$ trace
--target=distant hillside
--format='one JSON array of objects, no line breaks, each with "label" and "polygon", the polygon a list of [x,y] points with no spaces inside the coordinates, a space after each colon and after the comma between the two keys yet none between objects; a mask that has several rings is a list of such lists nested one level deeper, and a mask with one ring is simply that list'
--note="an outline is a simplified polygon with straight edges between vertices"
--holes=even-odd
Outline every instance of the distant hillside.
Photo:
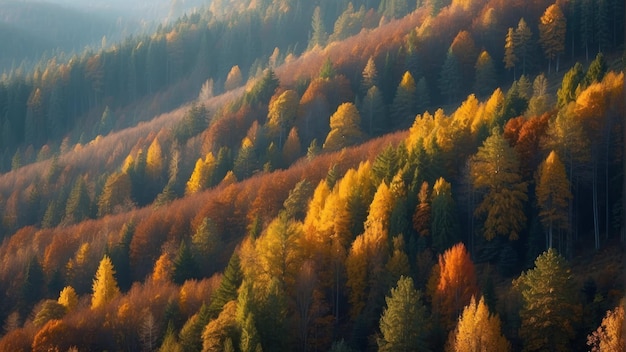
[{"label": "distant hillside", "polygon": [[18,66],[25,59],[31,64],[38,61],[42,54],[46,53],[50,56],[57,52],[81,52],[88,46],[99,48],[102,42],[102,38],[106,36],[109,41],[119,40],[135,32],[140,28],[140,24],[129,17],[121,17],[121,13],[116,14],[113,10],[105,11],[88,11],[46,2],[27,2],[8,1],[0,3],[0,39],[3,44],[3,49],[0,53],[0,71],[8,70],[13,66]]}]

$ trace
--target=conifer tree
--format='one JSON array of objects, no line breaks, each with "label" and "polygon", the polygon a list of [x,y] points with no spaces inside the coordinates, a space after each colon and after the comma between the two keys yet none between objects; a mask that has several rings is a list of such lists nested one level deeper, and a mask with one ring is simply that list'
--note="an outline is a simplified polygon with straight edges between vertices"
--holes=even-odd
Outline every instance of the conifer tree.
[{"label": "conifer tree", "polygon": [[444,327],[450,330],[453,326],[454,322],[462,311],[463,307],[470,303],[471,298],[478,293],[478,289],[475,268],[468,251],[462,243],[458,243],[445,251],[438,259],[439,273],[439,277],[433,302],[433,309],[438,313]]},{"label": "conifer tree", "polygon": [[223,277],[217,290],[213,294],[211,298],[211,302],[208,308],[209,314],[212,319],[217,317],[222,310],[225,304],[237,298],[237,291],[241,284],[243,279],[243,275],[241,269],[240,259],[239,255],[235,251],[232,255],[224,272]]},{"label": "conifer tree", "polygon": [[510,27],[508,30],[505,40],[505,48],[504,61],[506,69],[513,69],[513,79],[516,80],[516,75],[515,70],[518,59],[516,55],[516,48],[515,33],[514,29]]},{"label": "conifer tree", "polygon": [[416,82],[416,98],[415,96],[416,104],[416,112],[420,113],[426,110],[430,106],[431,102],[430,88],[429,87],[425,77],[423,76]]},{"label": "conifer tree", "polygon": [[414,351],[427,350],[426,335],[429,330],[426,309],[422,302],[422,297],[421,292],[415,289],[413,281],[410,277],[406,277],[402,276],[398,281],[396,287],[391,289],[390,296],[385,297],[386,303],[386,307],[380,319],[380,329],[382,337],[377,340],[379,351]]},{"label": "conifer tree", "polygon": [[431,220],[430,231],[432,238],[432,246],[435,251],[440,253],[451,246],[459,240],[459,228],[458,219],[456,213],[456,207],[452,196],[451,185],[444,178],[440,178],[434,183],[431,199]]},{"label": "conifer tree", "polygon": [[286,137],[287,131],[291,128],[296,116],[299,100],[298,94],[293,90],[286,90],[281,94],[272,98],[268,107],[268,122],[269,131],[272,137],[278,138],[278,147],[282,149]]},{"label": "conifer tree", "polygon": [[548,157],[539,167],[537,175],[536,188],[537,201],[540,208],[540,215],[543,225],[547,228],[548,232],[546,238],[546,249],[552,248],[553,240],[553,229],[569,230],[568,206],[572,196],[570,189],[570,183],[566,175],[565,167],[556,153],[552,150]]},{"label": "conifer tree", "polygon": [[491,57],[487,51],[482,51],[477,60],[475,67],[476,72],[475,75],[474,90],[478,96],[485,96],[491,93],[495,88],[497,84],[497,78],[493,61]]},{"label": "conifer tree", "polygon": [[532,38],[532,32],[530,28],[527,24],[523,17],[518,21],[518,25],[514,32],[515,48],[514,48],[517,53],[517,57],[522,60],[522,75],[526,75],[526,64],[530,54],[531,54],[532,44],[531,42]]},{"label": "conifer tree", "polygon": [[607,70],[607,64],[604,57],[603,53],[598,53],[595,58],[591,63],[581,83],[581,90],[583,90],[587,87],[594,83],[598,83],[602,81]]},{"label": "conifer tree", "polygon": [[416,86],[415,81],[410,72],[405,72],[401,81],[398,86],[391,108],[392,118],[394,125],[405,125],[407,121],[411,121],[414,119],[415,111],[415,102]]},{"label": "conifer tree", "polygon": [[214,270],[215,255],[221,251],[223,247],[223,242],[217,228],[216,224],[211,218],[205,217],[197,228],[191,239],[191,248],[194,259],[198,265],[201,273],[205,276],[210,276]]},{"label": "conifer tree", "polygon": [[541,17],[539,26],[540,40],[546,57],[549,61],[549,68],[548,73],[550,73],[552,60],[556,59],[556,72],[559,72],[559,58],[561,53],[564,52],[565,46],[566,23],[566,19],[560,7],[556,3],[549,6]]},{"label": "conifer tree", "polygon": [[535,260],[535,267],[525,272],[513,282],[514,288],[522,294],[523,305],[520,311],[521,322],[520,335],[524,342],[524,351],[537,351],[541,350],[558,351],[570,351],[571,342],[575,336],[575,325],[580,319],[581,308],[577,303],[576,294],[577,290],[570,270],[564,258],[557,254],[554,249],[550,249]]},{"label": "conifer tree", "polygon": [[469,305],[465,307],[458,321],[458,325],[450,337],[447,350],[449,352],[469,352],[492,351],[498,351],[507,352],[511,350],[511,345],[503,335],[501,331],[501,322],[498,316],[490,313],[483,296],[481,297],[478,304],[473,296]]},{"label": "conifer tree", "polygon": [[88,193],[84,178],[83,177],[79,177],[73,187],[66,204],[65,211],[65,216],[64,220],[73,223],[79,222],[88,217],[91,212],[91,200]]},{"label": "conifer tree", "polygon": [[119,289],[114,276],[115,272],[113,265],[109,257],[105,255],[102,260],[101,260],[92,285],[92,293],[91,308],[94,309],[102,307],[107,303],[119,295]]},{"label": "conifer tree", "polygon": [[458,61],[454,53],[450,50],[449,50],[441,70],[439,77],[439,86],[441,93],[446,99],[446,103],[451,103],[458,98],[460,92],[459,90],[462,85],[462,78]]},{"label": "conifer tree", "polygon": [[382,95],[378,87],[377,86],[373,86],[368,89],[362,102],[360,112],[363,119],[362,124],[365,130],[370,136],[374,136],[380,133],[384,128],[383,124],[385,116],[385,108]]},{"label": "conifer tree", "polygon": [[557,103],[558,107],[562,108],[572,101],[575,101],[577,97],[577,90],[583,81],[584,77],[583,66],[578,62],[564,75],[561,86],[557,92]]},{"label": "conifer tree", "polygon": [[299,158],[301,157],[302,153],[302,148],[300,139],[298,133],[297,128],[293,127],[289,132],[287,139],[283,147],[282,152],[282,156],[284,165],[289,166]]},{"label": "conifer tree", "polygon": [[68,312],[72,311],[77,306],[78,302],[78,296],[75,290],[71,286],[67,286],[59,293],[58,303],[62,305],[66,308]]},{"label": "conifer tree", "polygon": [[312,22],[311,27],[312,25],[312,33],[311,38],[309,41],[309,48],[313,48],[317,46],[324,47],[328,38],[328,34],[326,32],[325,27],[321,13],[321,10],[319,6],[316,6],[313,13]]},{"label": "conifer tree", "polygon": [[243,79],[241,71],[238,65],[234,65],[231,69],[228,74],[226,80],[224,84],[224,91],[229,91],[239,87],[243,83]]},{"label": "conifer tree", "polygon": [[190,249],[185,242],[186,241],[181,241],[178,251],[177,255],[173,263],[172,281],[178,285],[182,285],[186,280],[196,278],[198,274],[198,267],[196,262]]},{"label": "conifer tree", "polygon": [[362,73],[362,77],[361,88],[363,93],[367,92],[373,87],[378,85],[378,72],[374,60],[372,56],[370,56],[364,68]]},{"label": "conifer tree", "polygon": [[498,128],[494,128],[491,135],[484,142],[472,159],[471,164],[471,176],[474,189],[484,192],[483,200],[475,211],[475,216],[485,216],[484,229],[484,235],[488,241],[499,235],[507,236],[511,240],[517,239],[526,222],[526,218],[524,210],[524,203],[527,199],[526,190],[526,184],[522,182],[519,170],[519,163],[516,153],[502,136]]}]

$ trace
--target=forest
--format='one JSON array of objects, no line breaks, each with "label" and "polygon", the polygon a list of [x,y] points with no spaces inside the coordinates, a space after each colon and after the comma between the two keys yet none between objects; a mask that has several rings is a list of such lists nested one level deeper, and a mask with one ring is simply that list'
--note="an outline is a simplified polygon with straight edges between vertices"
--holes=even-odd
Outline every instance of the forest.
[{"label": "forest", "polygon": [[[23,64],[10,66],[0,78],[0,351],[619,351],[626,350],[625,299],[626,189],[626,47],[625,4],[620,0],[215,0],[171,2],[168,20],[150,30],[84,47],[10,53],[24,58]],[[0,23],[0,34],[18,40],[18,32],[4,32]],[[76,32],[93,40],[101,34]]]}]

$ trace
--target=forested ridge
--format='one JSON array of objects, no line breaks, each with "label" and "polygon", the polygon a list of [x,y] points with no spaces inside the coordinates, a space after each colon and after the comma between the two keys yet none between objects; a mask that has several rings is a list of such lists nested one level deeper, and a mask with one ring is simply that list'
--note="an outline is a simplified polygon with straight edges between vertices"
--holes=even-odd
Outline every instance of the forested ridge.
[{"label": "forested ridge", "polygon": [[0,79],[0,283],[1,351],[321,351],[400,350],[423,351],[615,351],[624,349],[624,171],[626,94],[624,90],[624,3],[619,0],[417,0],[306,1],[302,0],[214,0],[147,35],[140,35],[71,57],[43,58],[33,70],[15,69]]}]

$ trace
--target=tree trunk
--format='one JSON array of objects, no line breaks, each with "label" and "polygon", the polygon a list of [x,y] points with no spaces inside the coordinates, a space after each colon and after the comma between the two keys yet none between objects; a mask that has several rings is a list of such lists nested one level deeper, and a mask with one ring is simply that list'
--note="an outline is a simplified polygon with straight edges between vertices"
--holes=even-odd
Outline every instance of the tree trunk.
[{"label": "tree trunk", "polygon": [[597,251],[600,247],[599,220],[598,207],[598,198],[597,163],[598,162],[594,161],[592,181],[592,188],[593,192],[592,196],[593,204],[594,240],[594,247]]}]

